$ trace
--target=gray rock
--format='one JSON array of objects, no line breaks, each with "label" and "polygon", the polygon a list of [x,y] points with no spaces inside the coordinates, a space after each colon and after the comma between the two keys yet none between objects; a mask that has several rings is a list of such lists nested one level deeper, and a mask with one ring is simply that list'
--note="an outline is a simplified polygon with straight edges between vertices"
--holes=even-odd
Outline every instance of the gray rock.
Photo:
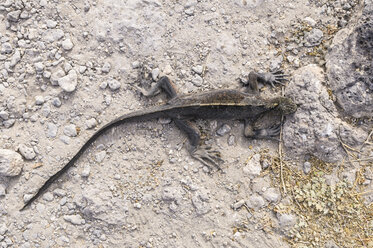
[{"label": "gray rock", "polygon": [[357,23],[339,31],[334,38],[329,52],[326,57],[326,62],[327,74],[330,86],[337,100],[338,104],[347,114],[357,118],[367,117],[370,118],[373,116],[373,68],[372,64],[373,54],[373,48],[372,35],[373,31],[372,6],[372,1],[365,3],[361,16],[357,19]]},{"label": "gray rock", "polygon": [[316,21],[310,17],[307,17],[302,20],[312,27],[314,27],[316,25]]},{"label": "gray rock", "polygon": [[192,80],[192,82],[195,86],[199,87],[202,86],[203,82],[203,78],[201,76],[197,75],[196,74]]},{"label": "gray rock", "polygon": [[1,50],[1,54],[8,54],[12,53],[13,49],[11,44],[8,42],[4,42],[3,44],[2,42]]},{"label": "gray rock", "polygon": [[278,71],[276,70],[280,69],[282,63],[284,59],[282,55],[280,55],[275,58],[276,59],[271,60],[270,67],[269,66],[270,71]]},{"label": "gray rock", "polygon": [[267,201],[272,202],[277,202],[281,199],[281,195],[278,189],[276,188],[268,188],[263,194],[263,196]]},{"label": "gray rock", "polygon": [[40,73],[44,70],[45,66],[44,66],[43,62],[38,62],[34,64],[36,72]]},{"label": "gray rock", "polygon": [[62,189],[58,188],[54,190],[53,193],[55,195],[59,197],[67,196],[66,195],[66,191]]},{"label": "gray rock", "polygon": [[323,32],[319,29],[315,28],[313,29],[305,35],[306,42],[305,46],[315,46],[320,44],[321,43],[323,36]]},{"label": "gray rock", "polygon": [[[6,193],[7,185],[6,185],[2,183],[0,185],[0,197],[2,197],[6,195]],[[1,177],[0,179],[2,180]],[[0,229],[1,231],[1,226]],[[1,241],[1,237],[0,239]]]},{"label": "gray rock", "polygon": [[60,69],[52,73],[50,80],[51,80],[52,85],[56,85],[54,86],[58,85],[58,80],[66,75],[64,71],[65,70]]},{"label": "gray rock", "polygon": [[117,80],[116,79],[112,79],[108,81],[109,88],[113,91],[117,90],[121,87],[121,83]]},{"label": "gray rock", "polygon": [[105,62],[101,69],[101,71],[105,73],[109,73],[111,69],[111,64],[109,62]]},{"label": "gray rock", "polygon": [[67,51],[70,51],[74,46],[74,45],[71,40],[71,39],[68,38],[68,39],[63,40],[61,44],[63,49]]},{"label": "gray rock", "polygon": [[71,143],[70,142],[71,138],[65,135],[61,135],[59,139],[65,144],[67,145]]},{"label": "gray rock", "polygon": [[69,137],[75,137],[77,136],[77,132],[76,127],[74,124],[70,124],[64,127],[64,134]]},{"label": "gray rock", "polygon": [[283,213],[284,214],[278,213],[277,214],[277,218],[279,221],[280,229],[281,227],[282,231],[287,231],[289,230],[296,224],[297,220],[296,216],[292,215],[293,214],[289,214]]},{"label": "gray rock", "polygon": [[203,73],[203,66],[199,65],[195,66],[191,69],[194,71],[194,72],[200,75]]},{"label": "gray rock", "polygon": [[27,160],[31,160],[35,158],[36,156],[36,154],[33,148],[31,148],[23,144],[20,144],[18,148],[19,151],[23,157]]},{"label": "gray rock", "polygon": [[91,118],[87,120],[86,119],[85,125],[86,123],[86,129],[91,129],[97,126],[97,122],[95,118]]},{"label": "gray rock", "polygon": [[7,20],[11,21],[12,22],[17,22],[19,19],[21,12],[21,10],[15,10],[17,11],[12,11],[7,14]]},{"label": "gray rock", "polygon": [[262,194],[271,186],[271,181],[269,177],[259,177],[252,180],[252,187],[251,187],[253,192],[255,193]]},{"label": "gray rock", "polygon": [[196,210],[197,215],[203,215],[208,213],[209,211],[210,213],[211,208],[208,203],[200,194],[197,194],[192,197],[192,203]]},{"label": "gray rock", "polygon": [[63,219],[66,221],[71,223],[75,225],[80,225],[85,224],[85,220],[79,215],[65,215],[64,214]]},{"label": "gray rock", "polygon": [[53,194],[51,192],[47,192],[43,195],[43,199],[49,202],[53,201],[54,199]]},{"label": "gray rock", "polygon": [[86,164],[83,169],[81,175],[83,177],[88,177],[90,173],[90,171],[91,169],[89,164]]},{"label": "gray rock", "polygon": [[253,210],[258,210],[262,208],[266,205],[266,203],[262,196],[255,194],[253,195],[251,195],[246,202],[246,205],[250,208],[255,209]]},{"label": "gray rock", "polygon": [[10,67],[13,67],[20,61],[21,57],[20,52],[17,48],[11,58],[10,63]]},{"label": "gray rock", "polygon": [[45,101],[43,96],[39,95],[37,96],[35,96],[35,104],[38,105],[42,105]]},{"label": "gray rock", "polygon": [[56,97],[52,99],[52,105],[56,107],[60,107],[62,104],[61,100],[58,98],[60,97]]},{"label": "gray rock", "polygon": [[5,121],[3,121],[3,124],[5,128],[9,128],[13,126],[15,122],[15,119],[9,119]]},{"label": "gray rock", "polygon": [[77,74],[75,70],[70,70],[68,74],[68,75],[65,76],[58,79],[58,84],[63,90],[67,92],[71,92],[75,91],[77,84]]},{"label": "gray rock", "polygon": [[64,33],[63,30],[59,29],[48,29],[43,33],[42,38],[43,40],[50,43],[53,42],[57,41],[64,37]]},{"label": "gray rock", "polygon": [[0,112],[0,118],[4,120],[8,120],[9,118],[9,113],[3,110],[1,111]]},{"label": "gray rock", "polygon": [[95,156],[96,162],[100,163],[105,159],[106,155],[106,151],[101,151],[97,153],[96,154]]},{"label": "gray rock", "polygon": [[132,68],[135,69],[139,68],[141,65],[139,61],[134,61],[132,64]]},{"label": "gray rock", "polygon": [[261,169],[260,158],[260,154],[255,154],[248,162],[243,168],[243,170],[244,174],[250,176],[248,177],[253,178],[260,175],[262,168]]},{"label": "gray rock", "polygon": [[305,174],[308,174],[310,172],[311,168],[312,167],[310,162],[306,161],[307,162],[304,162],[303,166],[303,170]]},{"label": "gray rock", "polygon": [[19,175],[21,173],[23,166],[23,162],[22,158],[20,154],[11,150],[4,149],[0,149],[0,175],[3,176],[10,177]]},{"label": "gray rock", "polygon": [[156,68],[152,70],[151,75],[152,75],[152,79],[155,81],[158,79],[160,72],[159,68]]},{"label": "gray rock", "polygon": [[326,88],[323,84],[324,81],[323,70],[319,67],[315,65],[309,65],[299,69],[294,74],[294,78],[288,85],[285,94],[293,98],[295,102],[299,105],[297,112],[290,116],[287,116],[283,130],[283,134],[284,145],[288,151],[290,151],[293,158],[298,157],[302,157],[307,154],[311,154],[327,162],[336,162],[342,159],[344,152],[340,145],[337,134],[340,132],[341,136],[345,137],[344,141],[353,147],[364,141],[365,132],[357,128],[354,128],[338,119],[338,113],[330,97]]},{"label": "gray rock", "polygon": [[57,125],[53,124],[55,123],[48,122],[47,124],[47,128],[46,135],[48,138],[55,138],[57,135],[58,128]]},{"label": "gray rock", "polygon": [[46,24],[49,29],[50,28],[55,28],[56,27],[58,23],[56,21],[49,19],[46,21]]},{"label": "gray rock", "polygon": [[4,236],[5,234],[8,230],[8,229],[5,223],[1,223],[3,224],[0,224],[0,235]]},{"label": "gray rock", "polygon": [[231,127],[227,124],[225,124],[221,126],[216,132],[219,136],[223,136],[231,131]]}]

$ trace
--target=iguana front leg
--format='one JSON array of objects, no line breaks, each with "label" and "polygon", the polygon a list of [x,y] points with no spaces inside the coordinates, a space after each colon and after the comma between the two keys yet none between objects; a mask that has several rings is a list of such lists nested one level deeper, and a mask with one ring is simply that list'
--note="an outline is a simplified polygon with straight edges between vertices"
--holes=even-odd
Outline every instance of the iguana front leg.
[{"label": "iguana front leg", "polygon": [[[200,146],[200,131],[189,122],[185,120],[180,119],[171,117],[175,123],[178,128],[184,132],[187,136],[190,144],[189,151],[192,157],[199,161],[210,168],[215,165],[220,170],[219,164],[223,161],[220,157],[220,152],[210,149],[212,147]],[[158,80],[156,84],[147,92],[140,88],[137,89],[144,95],[147,96],[153,96],[157,94],[161,91],[164,91],[169,99],[175,98],[177,96],[177,92],[173,83],[168,77],[164,76]]]},{"label": "iguana front leg", "polygon": [[266,139],[277,140],[281,130],[281,114],[276,110],[271,110],[267,112],[252,120],[245,120],[245,124],[244,133],[245,137],[259,139]]},{"label": "iguana front leg", "polygon": [[258,82],[266,84],[270,84],[273,87],[275,87],[275,84],[279,84],[284,85],[284,82],[289,80],[287,79],[288,75],[287,74],[283,74],[281,70],[271,73],[272,72],[262,73],[250,72],[249,75],[248,81],[243,83],[249,86],[250,88],[256,92],[258,92],[259,91],[258,86]]}]

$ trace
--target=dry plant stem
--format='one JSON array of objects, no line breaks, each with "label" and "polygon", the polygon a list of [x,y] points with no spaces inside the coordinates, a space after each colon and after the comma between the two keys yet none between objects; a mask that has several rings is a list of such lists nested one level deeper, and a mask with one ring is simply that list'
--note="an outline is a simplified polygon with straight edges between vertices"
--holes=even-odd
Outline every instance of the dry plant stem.
[{"label": "dry plant stem", "polygon": [[[281,123],[280,138],[278,152],[279,152],[280,168],[280,177],[284,195],[288,194],[287,193],[285,184],[283,176],[283,170],[282,153],[282,145],[283,127]],[[284,88],[283,86],[281,90],[282,92],[282,96],[284,96]],[[281,122],[282,124],[284,120],[284,116],[282,116],[281,118]]]},{"label": "dry plant stem", "polygon": [[364,145],[369,144],[373,144],[369,142],[369,141],[373,134],[373,128],[372,131],[371,131],[366,139],[361,146],[359,150],[360,152],[361,150],[364,146]]}]

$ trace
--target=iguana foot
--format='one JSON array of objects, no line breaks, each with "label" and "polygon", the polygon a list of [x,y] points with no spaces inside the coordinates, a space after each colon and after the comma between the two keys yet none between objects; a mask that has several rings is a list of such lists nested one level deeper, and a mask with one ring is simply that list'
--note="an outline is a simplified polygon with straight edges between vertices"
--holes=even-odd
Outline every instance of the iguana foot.
[{"label": "iguana foot", "polygon": [[272,87],[275,87],[275,84],[285,85],[284,81],[288,81],[290,80],[286,78],[290,75],[284,74],[281,70],[277,70],[279,71],[264,73],[258,73],[258,80],[263,82],[271,84]]},{"label": "iguana foot", "polygon": [[192,157],[199,161],[206,166],[211,169],[211,167],[212,165],[216,167],[217,169],[222,170],[219,164],[223,162],[223,160],[219,151],[213,150],[211,150],[211,147],[207,146],[200,146],[195,150],[191,152]]}]

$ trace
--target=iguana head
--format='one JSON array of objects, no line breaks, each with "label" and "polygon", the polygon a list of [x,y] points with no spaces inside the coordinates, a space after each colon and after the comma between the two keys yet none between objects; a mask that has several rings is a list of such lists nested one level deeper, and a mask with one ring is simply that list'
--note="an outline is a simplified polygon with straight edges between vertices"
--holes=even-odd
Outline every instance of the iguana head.
[{"label": "iguana head", "polygon": [[297,106],[291,98],[287,97],[277,97],[272,100],[273,107],[274,107],[280,110],[283,115],[288,115],[293,113],[297,110]]}]

